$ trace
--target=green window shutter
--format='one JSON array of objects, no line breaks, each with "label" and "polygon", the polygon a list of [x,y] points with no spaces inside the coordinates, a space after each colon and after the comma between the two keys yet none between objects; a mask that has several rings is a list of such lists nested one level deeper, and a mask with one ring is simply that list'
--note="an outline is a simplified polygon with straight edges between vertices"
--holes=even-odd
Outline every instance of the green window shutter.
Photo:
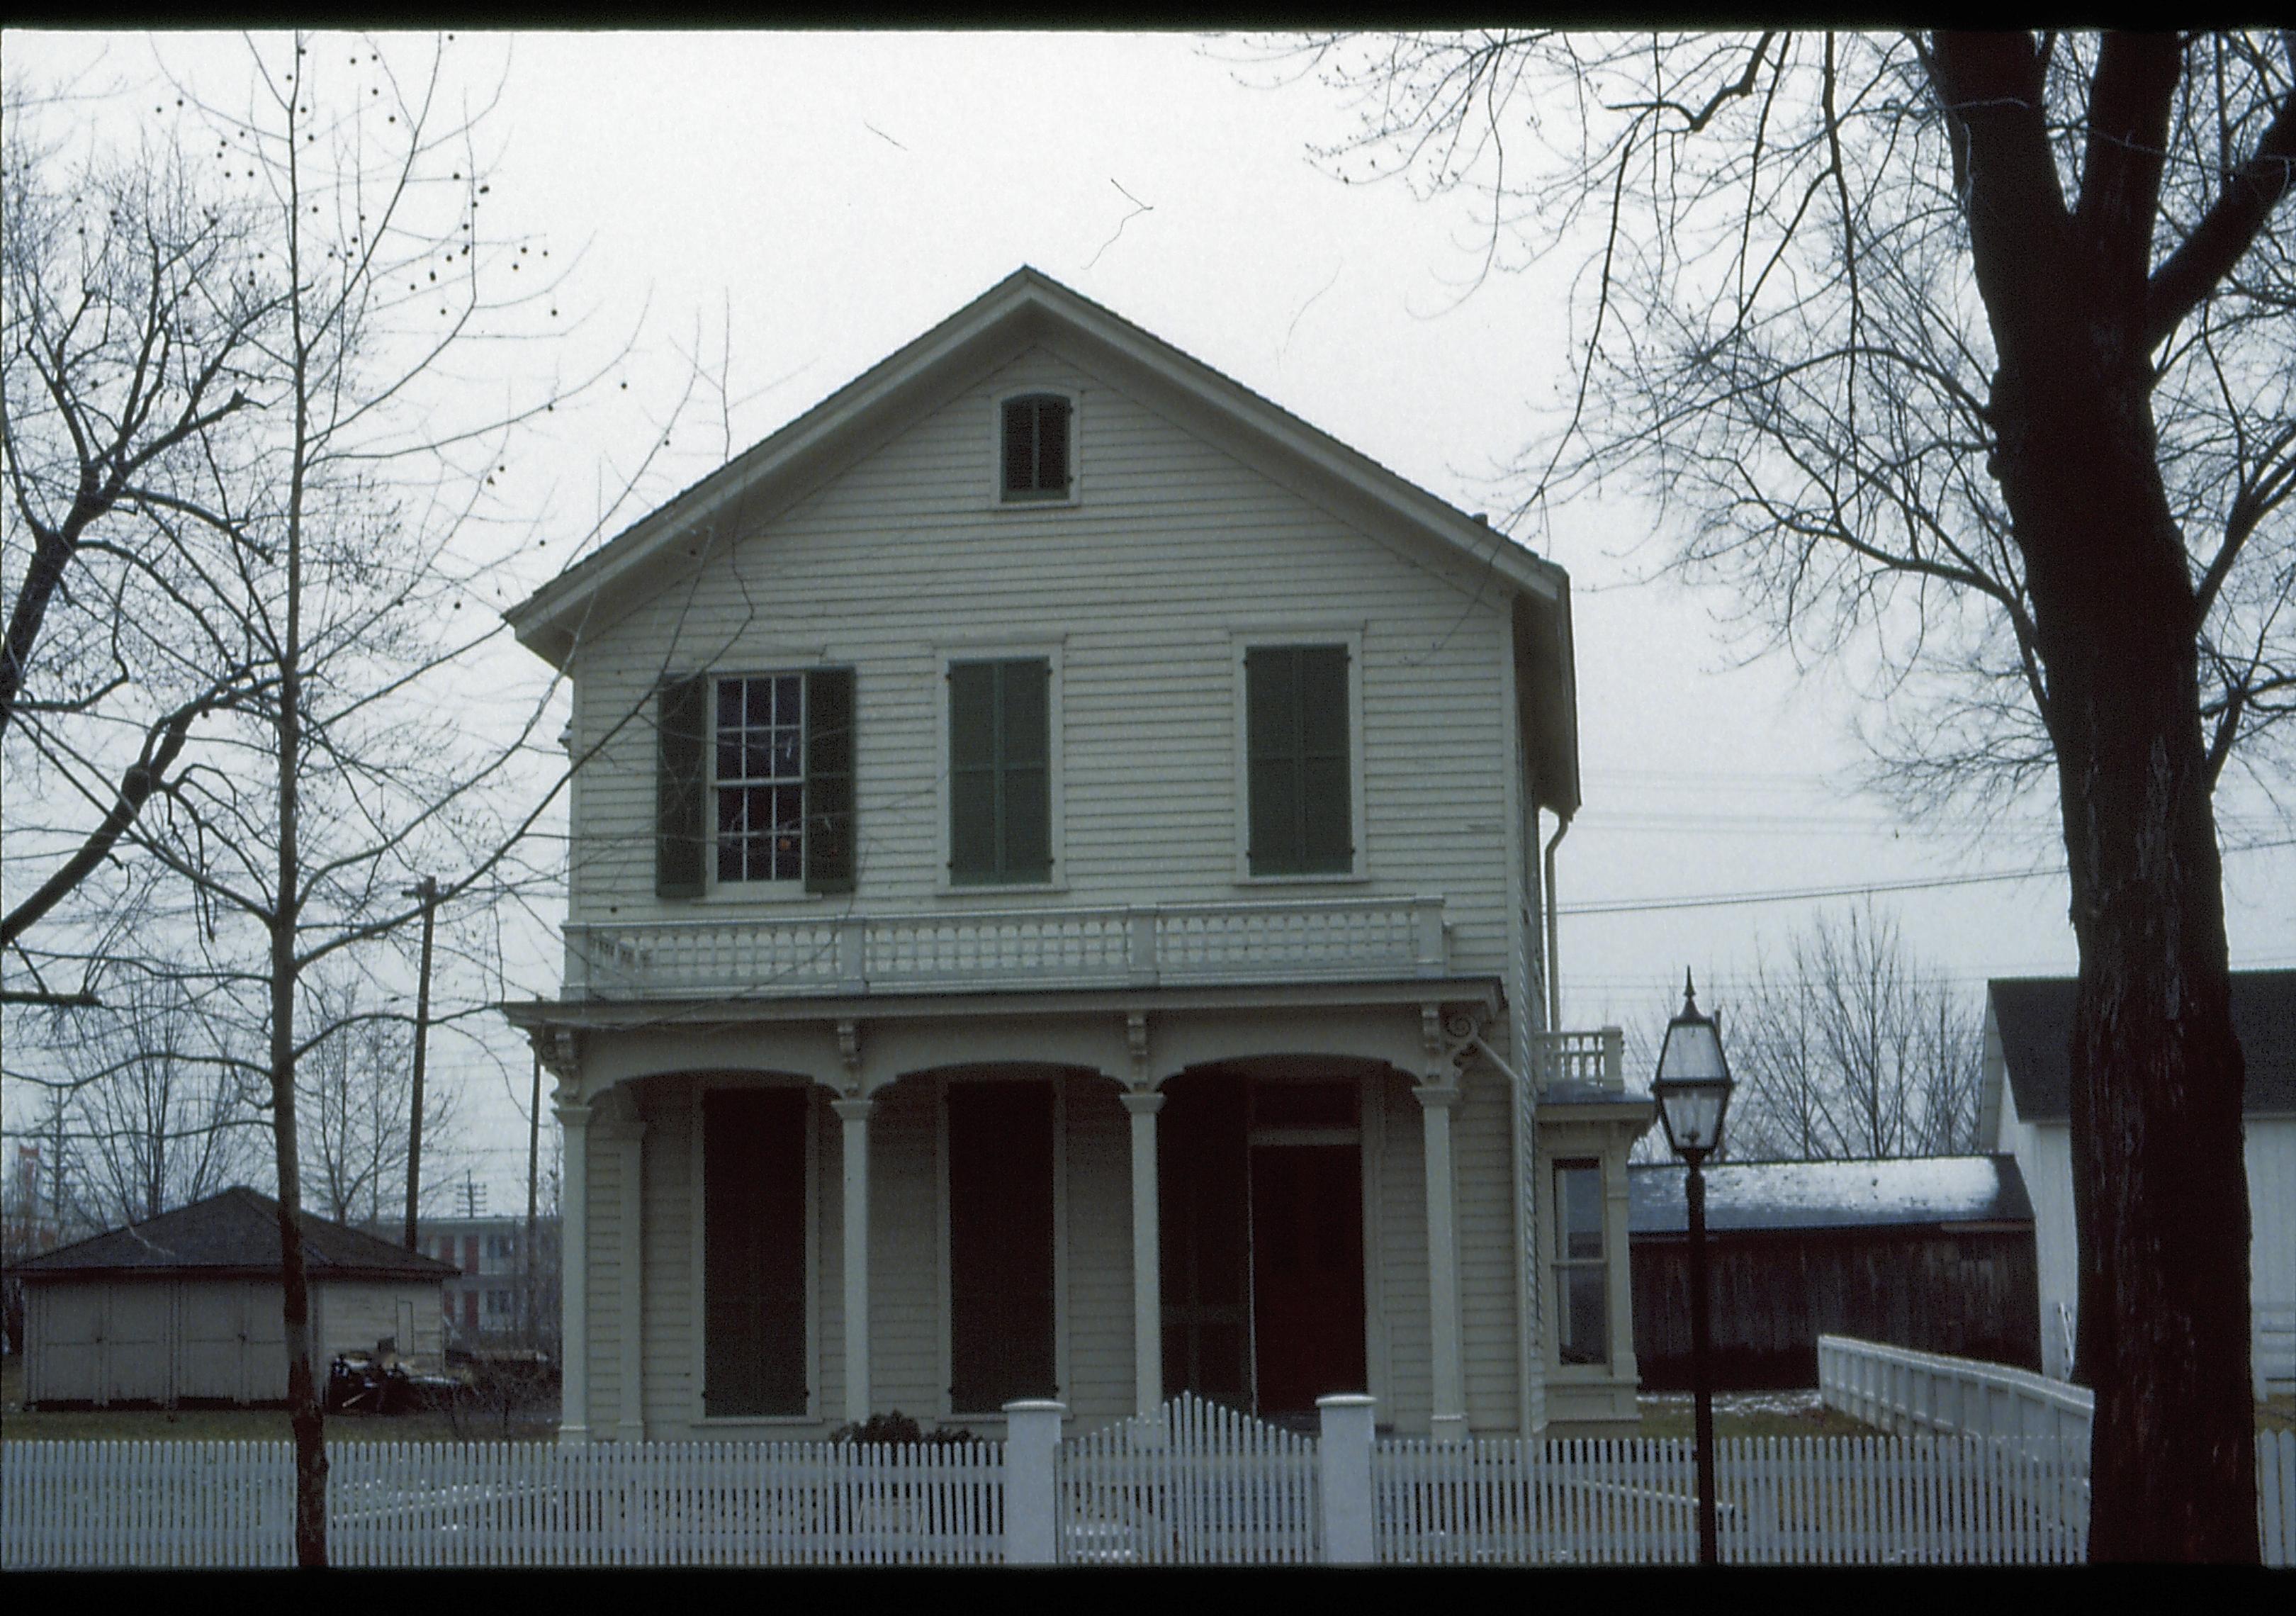
[{"label": "green window shutter", "polygon": [[949,670],[950,880],[956,884],[1034,883],[1050,880],[1049,745],[1049,663],[1040,660],[954,663]]},{"label": "green window shutter", "polygon": [[950,880],[957,883],[993,882],[996,877],[996,664],[977,662],[955,664],[949,669]]},{"label": "green window shutter", "polygon": [[807,692],[804,873],[806,890],[815,893],[849,893],[856,886],[855,734],[855,673],[850,668],[814,669],[807,674]]},{"label": "green window shutter", "polygon": [[657,693],[658,762],[657,896],[666,898],[693,898],[703,893],[707,783],[706,752],[709,680],[698,676],[665,684]]},{"label": "green window shutter", "polygon": [[1000,764],[1000,865],[1003,880],[1018,883],[1041,883],[1050,880],[1049,747],[1049,664],[1041,659],[1004,662],[998,666],[1001,681]]},{"label": "green window shutter", "polygon": [[1351,873],[1353,865],[1352,816],[1347,650],[1337,646],[1250,647],[1245,655],[1247,724],[1248,866],[1253,875]]}]

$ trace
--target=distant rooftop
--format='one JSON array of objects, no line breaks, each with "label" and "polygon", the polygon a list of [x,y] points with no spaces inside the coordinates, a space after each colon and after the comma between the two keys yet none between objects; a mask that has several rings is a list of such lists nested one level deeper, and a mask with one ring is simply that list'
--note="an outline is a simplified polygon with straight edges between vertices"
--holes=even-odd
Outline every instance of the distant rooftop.
[{"label": "distant rooftop", "polygon": [[[1999,1034],[2004,1060],[2018,1116],[2025,1122],[2070,1120],[2070,1043],[2079,984],[2071,978],[1996,979],[1988,983],[1989,1013]],[[2296,971],[2233,972],[2231,980],[2232,1015],[2246,1067],[2244,1110],[2250,1114],[2296,1112]]]},{"label": "distant rooftop", "polygon": [[[172,1272],[209,1276],[276,1276],[280,1261],[279,1203],[242,1185],[141,1223],[117,1228],[15,1265],[12,1271],[32,1278],[76,1275]],[[354,1278],[440,1278],[458,1271],[448,1264],[406,1251],[399,1245],[307,1211],[300,1215],[308,1274],[315,1280]]]},{"label": "distant rooftop", "polygon": [[[1727,1163],[1706,1167],[1706,1223],[1713,1232],[2030,1222],[2033,1211],[2013,1157],[2000,1155],[1846,1161]],[[1672,1161],[1629,1167],[1630,1233],[1636,1235],[1687,1235],[1686,1170]]]}]

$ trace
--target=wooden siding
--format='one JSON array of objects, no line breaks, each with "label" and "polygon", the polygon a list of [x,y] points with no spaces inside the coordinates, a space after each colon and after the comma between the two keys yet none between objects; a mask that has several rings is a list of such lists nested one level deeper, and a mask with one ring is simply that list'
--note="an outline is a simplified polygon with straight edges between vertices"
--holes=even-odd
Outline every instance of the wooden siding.
[{"label": "wooden siding", "polygon": [[[1973,1229],[1873,1228],[1712,1235],[1709,1235],[1711,1360],[1718,1390],[1817,1385],[1817,1337],[1831,1334],[2026,1368],[2040,1367],[2031,1231],[1988,1226]],[[1635,1347],[1644,1386],[1659,1390],[1686,1390],[1691,1374],[1687,1241],[1644,1236],[1631,1243]]]},{"label": "wooden siding", "polygon": [[[848,663],[858,669],[859,906],[909,907],[940,890],[944,799],[935,776],[944,660],[964,643],[1062,641],[1063,861],[1054,883],[1072,902],[1213,900],[1253,895],[1237,882],[1234,630],[1361,631],[1364,731],[1357,744],[1367,828],[1367,894],[1443,893],[1456,968],[1507,972],[1507,758],[1497,675],[1509,632],[1505,598],[1493,587],[1480,599],[1337,521],[1068,363],[1034,349],[939,408],[758,532],[733,524],[694,573],[618,621],[596,625],[575,660],[578,747],[603,746],[582,775],[572,857],[572,918],[678,919],[728,900],[665,904],[653,896],[654,742],[648,692],[662,673]],[[996,510],[987,500],[993,401],[1021,386],[1072,388],[1079,394],[1081,503],[1073,507]],[[996,895],[968,888],[955,902],[995,903]]]}]

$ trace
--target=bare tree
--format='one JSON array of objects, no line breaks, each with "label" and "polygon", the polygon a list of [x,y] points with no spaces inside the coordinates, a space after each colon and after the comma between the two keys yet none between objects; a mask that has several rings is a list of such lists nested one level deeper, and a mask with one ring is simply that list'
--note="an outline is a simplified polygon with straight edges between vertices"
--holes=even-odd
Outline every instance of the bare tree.
[{"label": "bare tree", "polygon": [[2296,707],[2296,538],[2286,502],[2296,487],[2296,295],[2286,201],[2296,157],[2296,35],[2050,33],[1588,37],[1512,33],[1318,45],[1314,60],[1362,109],[1357,135],[1327,154],[1349,176],[1405,172],[1428,191],[1470,187],[1487,201],[1488,263],[1586,242],[1568,410],[1534,460],[1521,514],[1611,472],[1638,475],[1682,521],[1691,574],[1728,582],[1782,642],[1866,668],[1900,721],[1873,726],[1892,778],[1919,795],[1966,791],[1994,800],[2054,776],[2080,962],[2070,1107],[2081,1259],[2079,1360],[2096,1391],[2091,1553],[2099,1558],[2256,1560],[2252,1414],[2246,1388],[2249,1219],[2240,1132],[2245,1063],[2233,1029],[2213,791],[2231,759],[2276,791]]},{"label": "bare tree", "polygon": [[1733,1103],[1731,1155],[1739,1159],[1824,1160],[1956,1154],[1976,1148],[1975,1112],[1982,1066],[1982,1021],[1940,975],[1923,972],[1905,946],[1896,920],[1868,908],[1820,920],[1791,939],[1786,966],[1775,972],[1765,964],[1727,1005],[1729,1057],[1739,1087]]},{"label": "bare tree", "polygon": [[95,1016],[75,1018],[71,1031],[81,1053],[71,1070],[70,1110],[74,1132],[84,1145],[86,1186],[102,1222],[140,1222],[229,1187],[263,1166],[261,1108],[217,1046],[216,1032],[179,978],[137,976],[119,1004]]},{"label": "bare tree", "polygon": [[[309,988],[307,1023],[325,1029],[307,1049],[298,1070],[308,1193],[313,1208],[335,1221],[380,1225],[403,1206],[410,1147],[409,1122],[413,1102],[412,1038],[403,1014],[364,1005],[357,983],[318,980]],[[439,1170],[441,1183],[461,1159],[451,1128],[459,1106],[455,1090],[435,1083],[425,1087],[423,1126],[427,1167]]]},{"label": "bare tree", "polygon": [[254,676],[245,659],[205,640],[184,607],[203,569],[243,536],[195,493],[211,454],[252,403],[245,390],[282,312],[277,289],[238,272],[250,254],[249,213],[194,176],[189,153],[168,145],[70,161],[43,141],[21,85],[8,86],[10,118],[0,144],[0,194],[8,224],[0,243],[0,565],[8,590],[4,641],[0,641],[0,726],[18,795],[36,792],[45,811],[12,816],[9,865],[21,891],[0,915],[0,946],[11,945],[108,863],[204,718],[247,697]]}]

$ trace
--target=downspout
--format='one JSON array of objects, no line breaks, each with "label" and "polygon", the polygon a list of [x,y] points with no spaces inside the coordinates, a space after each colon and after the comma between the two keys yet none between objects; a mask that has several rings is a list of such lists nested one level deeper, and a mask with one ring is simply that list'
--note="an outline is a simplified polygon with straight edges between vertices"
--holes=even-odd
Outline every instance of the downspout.
[{"label": "downspout", "polygon": [[1546,943],[1547,1030],[1555,1031],[1561,1028],[1560,1004],[1558,922],[1555,897],[1555,862],[1557,848],[1572,824],[1571,815],[1558,813],[1558,829],[1546,845],[1544,870]]}]

